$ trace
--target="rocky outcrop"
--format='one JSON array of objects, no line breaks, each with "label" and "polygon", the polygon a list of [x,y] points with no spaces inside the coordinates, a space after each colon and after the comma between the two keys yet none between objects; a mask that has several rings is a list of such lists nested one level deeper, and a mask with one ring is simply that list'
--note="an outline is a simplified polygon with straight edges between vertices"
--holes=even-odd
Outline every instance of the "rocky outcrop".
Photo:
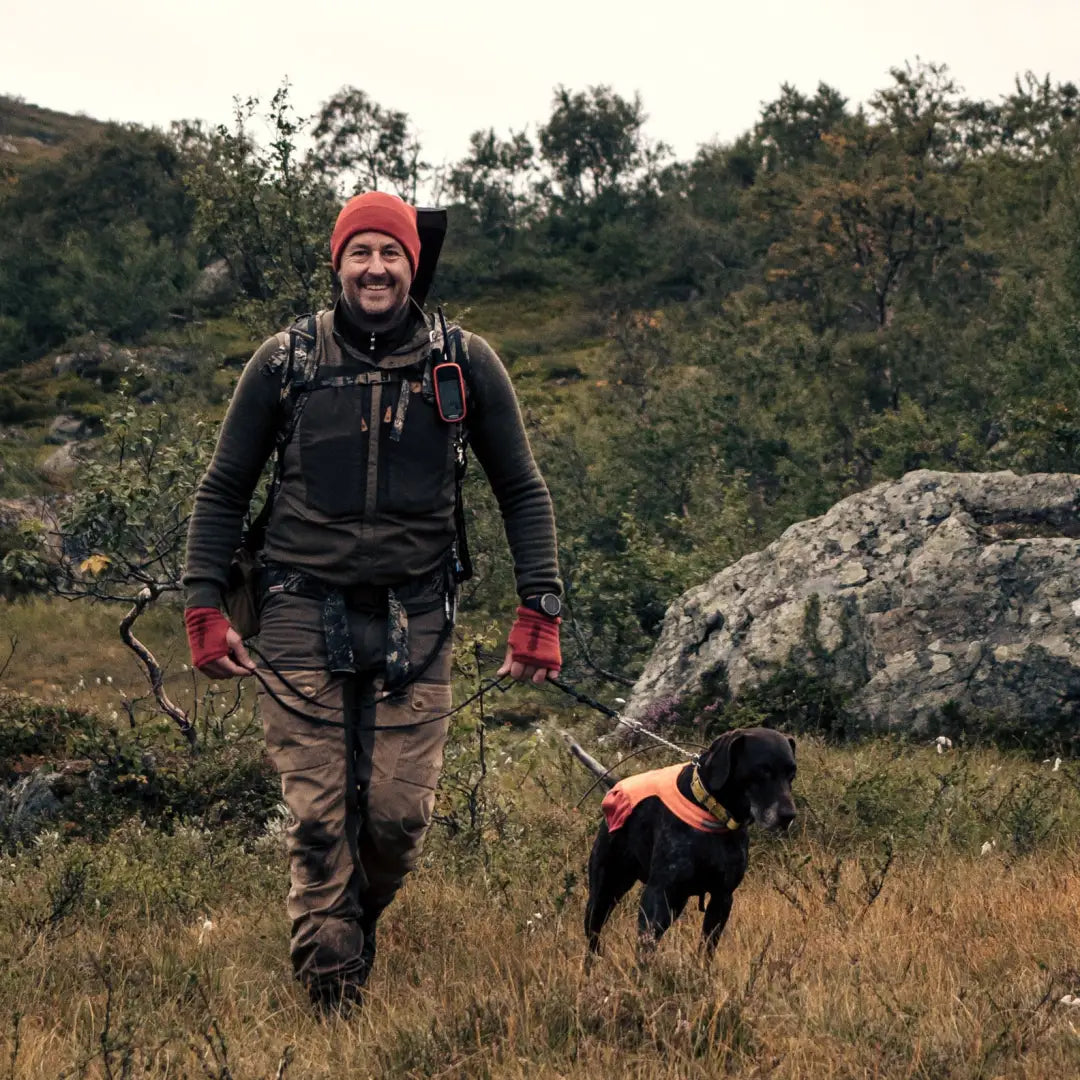
[{"label": "rocky outcrop", "polygon": [[645,719],[677,703],[715,696],[736,701],[771,684],[797,687],[801,678],[836,695],[849,726],[864,730],[927,730],[947,716],[994,715],[1059,730],[1080,717],[1080,475],[967,474],[920,471],[842,500],[821,517],[795,524],[767,548],[747,556],[681,596],[667,612],[659,641],[624,710],[630,718]]},{"label": "rocky outcrop", "polygon": [[48,442],[64,445],[73,441],[87,439],[93,432],[94,425],[85,419],[80,417],[69,415],[59,415],[53,419],[50,424],[48,434],[46,438]]},{"label": "rocky outcrop", "polygon": [[58,376],[72,374],[99,382],[109,388],[121,378],[133,383],[167,374],[187,374],[196,368],[196,355],[187,351],[166,346],[120,347],[107,340],[88,339],[80,348],[68,353],[57,354],[52,361],[53,373]]},{"label": "rocky outcrop", "polygon": [[228,262],[220,257],[202,268],[191,290],[191,302],[202,311],[218,311],[226,309],[234,301],[239,289]]},{"label": "rocky outcrop", "polygon": [[50,484],[55,487],[63,487],[70,483],[76,472],[81,462],[75,442],[66,442],[49,454],[40,464],[38,470],[42,477]]},{"label": "rocky outcrop", "polygon": [[60,776],[48,767],[42,767],[19,779],[10,786],[0,785],[0,836],[6,844],[25,843],[59,816],[61,808],[60,800],[54,792]]}]

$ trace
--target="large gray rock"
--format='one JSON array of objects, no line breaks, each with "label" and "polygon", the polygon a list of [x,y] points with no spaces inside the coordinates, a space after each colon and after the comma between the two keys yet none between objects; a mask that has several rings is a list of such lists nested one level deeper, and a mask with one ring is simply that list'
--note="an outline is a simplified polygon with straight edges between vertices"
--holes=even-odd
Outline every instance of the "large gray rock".
[{"label": "large gray rock", "polygon": [[624,715],[645,721],[676,704],[715,695],[736,700],[768,684],[797,686],[802,675],[834,690],[849,725],[866,730],[926,730],[943,716],[993,716],[1023,720],[1028,727],[1061,727],[1080,715],[1080,476],[1065,474],[973,474],[918,471],[842,500],[821,517],[794,524],[773,544],[736,562],[678,599],[668,610],[658,644],[634,688]]}]

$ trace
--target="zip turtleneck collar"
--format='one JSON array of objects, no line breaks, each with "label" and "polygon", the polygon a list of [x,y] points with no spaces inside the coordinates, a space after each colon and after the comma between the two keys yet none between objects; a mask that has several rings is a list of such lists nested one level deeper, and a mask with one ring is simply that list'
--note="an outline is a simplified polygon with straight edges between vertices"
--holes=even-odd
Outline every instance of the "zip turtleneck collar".
[{"label": "zip turtleneck collar", "polygon": [[349,346],[375,362],[405,345],[412,339],[416,332],[418,320],[417,312],[410,301],[398,320],[384,330],[371,330],[359,327],[350,319],[340,300],[334,307],[334,328],[339,337]]}]

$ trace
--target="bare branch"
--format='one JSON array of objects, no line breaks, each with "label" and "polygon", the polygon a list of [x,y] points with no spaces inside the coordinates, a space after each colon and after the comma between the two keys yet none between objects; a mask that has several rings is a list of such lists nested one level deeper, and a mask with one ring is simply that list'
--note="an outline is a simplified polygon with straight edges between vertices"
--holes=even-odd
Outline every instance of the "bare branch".
[{"label": "bare branch", "polygon": [[138,618],[160,594],[149,586],[139,591],[134,604],[120,624],[120,636],[127,646],[133,651],[144,666],[160,709],[175,721],[191,746],[195,747],[196,733],[184,710],[171,701],[164,688],[164,673],[153,654],[143,643],[132,634],[131,627]]},{"label": "bare branch", "polygon": [[571,618],[568,622],[587,666],[595,673],[605,679],[618,684],[630,687],[636,684],[634,679],[603,669],[593,661],[581,630],[575,620]]},{"label": "bare branch", "polygon": [[10,648],[9,654],[0,669],[0,678],[4,678],[3,677],[14,656],[18,642],[18,634],[9,634]]}]

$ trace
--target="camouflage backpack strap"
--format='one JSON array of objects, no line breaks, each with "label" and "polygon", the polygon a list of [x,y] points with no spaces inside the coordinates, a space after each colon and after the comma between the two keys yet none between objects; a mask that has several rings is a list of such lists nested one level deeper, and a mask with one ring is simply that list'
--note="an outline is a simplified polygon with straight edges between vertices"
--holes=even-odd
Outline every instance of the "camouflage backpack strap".
[{"label": "camouflage backpack strap", "polygon": [[280,457],[295,431],[309,393],[315,382],[319,366],[319,352],[317,348],[317,314],[309,314],[297,320],[288,330],[289,340],[288,359],[283,373],[280,394],[283,421],[278,431],[277,446],[280,466]]},{"label": "camouflage backpack strap", "polygon": [[314,378],[318,367],[317,340],[317,315],[310,314],[299,319],[287,330],[289,340],[287,354],[283,366],[279,400],[281,411],[281,419],[275,439],[275,459],[272,476],[264,502],[258,514],[245,531],[244,545],[254,552],[261,550],[277,492],[281,485],[285,450],[295,430],[307,398],[306,389]]}]

